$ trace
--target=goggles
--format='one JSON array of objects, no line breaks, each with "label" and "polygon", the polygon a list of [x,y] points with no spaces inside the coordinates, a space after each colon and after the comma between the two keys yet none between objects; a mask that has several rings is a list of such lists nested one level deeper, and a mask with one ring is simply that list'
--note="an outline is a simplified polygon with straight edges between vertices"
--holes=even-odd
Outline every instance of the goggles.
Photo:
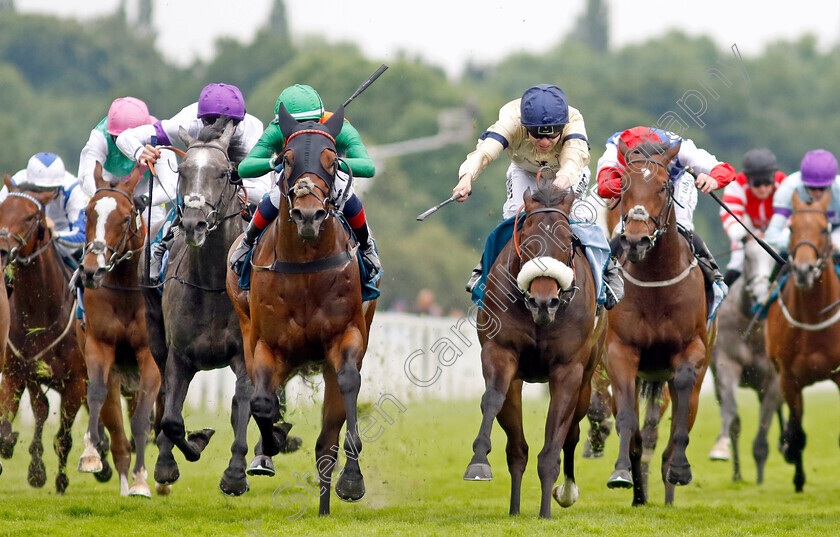
[{"label": "goggles", "polygon": [[542,138],[550,139],[555,138],[561,135],[564,127],[564,125],[550,125],[546,126],[526,126],[525,128],[529,135],[536,139],[544,139]]}]

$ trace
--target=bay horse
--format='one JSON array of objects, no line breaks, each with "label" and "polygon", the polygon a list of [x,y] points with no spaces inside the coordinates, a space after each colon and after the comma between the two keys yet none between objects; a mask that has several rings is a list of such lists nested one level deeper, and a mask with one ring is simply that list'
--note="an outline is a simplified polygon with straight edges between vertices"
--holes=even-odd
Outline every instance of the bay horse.
[{"label": "bay horse", "polygon": [[[86,369],[72,329],[75,316],[75,300],[67,288],[68,276],[52,243],[53,239],[47,225],[45,207],[56,195],[56,191],[34,190],[21,190],[6,176],[4,181],[9,193],[0,207],[0,266],[11,267],[13,282],[17,289],[8,300],[8,310],[1,308],[4,328],[8,326],[8,348],[3,365],[0,386],[0,457],[8,458],[12,456],[18,436],[12,429],[12,423],[18,411],[20,398],[24,390],[28,390],[35,419],[35,431],[29,449],[31,460],[26,481],[33,487],[42,487],[46,481],[46,470],[42,458],[43,450],[42,439],[43,427],[49,412],[49,402],[41,386],[56,390],[61,396],[59,427],[54,444],[58,459],[58,471],[55,482],[57,492],[62,495],[70,484],[65,470],[72,443],[71,427],[85,399]],[[110,476],[110,468],[104,468],[96,479],[107,480]]]},{"label": "bay horse", "polygon": [[[80,268],[80,278],[85,287],[84,296],[86,325],[83,332],[80,324],[77,331],[87,367],[88,380],[87,397],[90,414],[83,452],[78,466],[81,472],[97,472],[102,468],[101,458],[95,447],[100,441],[100,416],[111,434],[111,449],[118,475],[121,496],[152,496],[146,480],[145,453],[146,441],[151,429],[150,415],[160,386],[160,373],[149,348],[144,302],[139,283],[140,253],[145,243],[145,226],[133,200],[134,190],[142,175],[140,166],[135,166],[128,181],[113,185],[103,180],[101,163],[97,163],[94,172],[96,190],[87,207],[86,240],[84,255]],[[132,411],[130,421],[136,452],[132,486],[127,483],[130,461],[130,447],[124,431],[121,401],[121,384],[137,377],[136,404]]]},{"label": "bay horse", "polygon": [[613,391],[613,407],[620,444],[615,469],[607,483],[609,488],[633,488],[633,506],[647,502],[642,465],[642,440],[639,427],[638,400],[643,383],[654,383],[653,389],[645,390],[648,395],[657,393],[655,385],[667,382],[672,403],[672,414],[670,438],[662,456],[662,478],[665,485],[665,504],[673,504],[675,485],[687,485],[693,478],[686,452],[690,430],[696,416],[700,387],[711,357],[715,334],[714,322],[707,331],[707,309],[703,276],[688,243],[677,231],[672,183],[667,170],[668,163],[678,154],[680,144],[645,144],[631,150],[621,140],[619,149],[627,164],[622,176],[622,231],[619,238],[625,257],[621,264],[625,279],[625,298],[610,311],[605,363]]},{"label": "bay horse", "polygon": [[195,140],[182,128],[179,135],[186,148],[179,170],[178,198],[182,201],[179,230],[170,252],[161,296],[155,288],[146,293],[152,349],[163,373],[163,411],[157,443],[160,450],[155,469],[155,480],[162,485],[172,484],[180,478],[180,471],[171,451],[177,446],[189,462],[197,461],[215,431],[211,427],[187,433],[182,413],[189,386],[198,371],[230,367],[236,375],[236,385],[231,408],[231,420],[234,436],[229,463],[218,485],[223,493],[239,497],[250,489],[246,475],[247,429],[250,418],[249,402],[253,389],[248,377],[237,316],[225,291],[226,259],[224,254],[246,225],[241,215],[245,205],[239,200],[240,186],[231,181],[232,164],[227,151],[236,125],[231,119],[223,117],[201,131]]},{"label": "bay horse", "polygon": [[770,278],[775,264],[772,258],[766,254],[755,240],[748,240],[744,245],[744,264],[742,276],[732,284],[729,291],[729,299],[722,302],[718,314],[720,321],[716,345],[711,364],[716,394],[720,406],[721,428],[717,441],[708,457],[713,460],[733,460],[733,481],[742,481],[738,444],[741,426],[736,399],[737,387],[749,387],[757,393],[760,405],[758,429],[753,444],[752,452],[756,463],[758,485],[763,483],[765,463],[769,452],[767,436],[775,414],[779,418],[780,435],[784,428],[782,409],[783,400],[778,374],[765,349],[765,337],[763,327],[758,325],[747,335],[754,314],[753,308],[764,301],[769,294],[771,285]]},{"label": "bay horse", "polygon": [[[542,182],[535,193],[525,192],[521,231],[514,230],[514,238],[505,246],[490,271],[482,308],[478,312],[477,325],[486,390],[481,399],[482,421],[473,448],[474,454],[464,475],[464,480],[491,480],[492,472],[487,456],[491,448],[490,435],[493,422],[496,418],[507,435],[507,459],[511,480],[510,515],[519,514],[521,485],[528,456],[528,446],[523,433],[521,393],[523,382],[548,382],[550,396],[544,445],[538,457],[538,470],[541,486],[540,518],[551,518],[551,495],[564,507],[573,506],[579,495],[574,474],[574,452],[580,436],[579,423],[589,407],[591,377],[601,357],[606,334],[606,314],[596,314],[597,293],[589,262],[570,226],[569,216],[575,197],[571,190],[561,190],[549,182]],[[561,448],[563,452],[564,484],[554,487],[560,472]]]},{"label": "bay horse", "polygon": [[227,277],[227,289],[238,315],[245,344],[247,368],[255,390],[249,406],[260,431],[262,448],[266,456],[278,454],[288,431],[274,425],[280,417],[279,402],[276,393],[296,373],[312,366],[321,367],[325,384],[322,427],[315,449],[320,486],[319,515],[329,515],[332,475],[337,461],[339,434],[343,424],[347,422],[344,450],[347,455],[346,465],[336,483],[336,494],[344,501],[358,501],[365,495],[365,486],[358,459],[362,446],[357,424],[357,402],[361,381],[360,373],[376,302],[362,302],[360,276],[355,246],[351,246],[351,236],[329,204],[338,163],[334,140],[343,126],[344,106],[323,124],[310,121],[299,123],[281,105],[279,125],[287,144],[283,151],[282,198],[278,218],[267,228],[253,253],[250,293],[238,285],[239,278],[229,269]]},{"label": "bay horse", "polygon": [[[10,322],[10,318],[9,297],[7,292],[2,292],[6,289],[0,289],[0,373],[4,372],[6,367],[7,348]],[[4,273],[7,267],[6,263],[8,259],[0,259],[0,273]],[[4,183],[11,180],[10,175],[6,174],[4,177]],[[0,464],[0,474],[2,474],[2,464]]]},{"label": "bay horse", "polygon": [[768,311],[765,336],[767,351],[779,372],[781,389],[789,410],[788,421],[783,434],[783,453],[785,460],[795,466],[794,483],[796,492],[802,492],[806,480],[802,457],[806,436],[802,426],[803,406],[802,389],[818,381],[829,379],[840,386],[840,347],[837,343],[840,338],[840,309],[836,308],[840,298],[840,282],[832,260],[831,226],[826,214],[831,200],[830,192],[825,192],[821,200],[805,203],[795,192],[790,223],[790,276],[781,290],[778,300],[773,302]]}]

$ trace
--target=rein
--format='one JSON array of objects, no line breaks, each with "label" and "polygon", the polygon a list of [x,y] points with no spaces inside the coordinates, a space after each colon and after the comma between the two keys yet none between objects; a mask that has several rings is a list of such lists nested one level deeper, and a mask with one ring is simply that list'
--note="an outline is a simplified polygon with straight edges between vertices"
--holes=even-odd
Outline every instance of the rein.
[{"label": "rein", "polygon": [[[51,350],[70,332],[75,316],[75,312],[77,305],[76,300],[74,300],[72,305],[67,323],[61,334],[46,347],[40,351],[40,352],[29,360],[33,363],[37,363],[45,354]],[[16,357],[23,360],[24,358],[20,351],[15,347],[10,337],[7,342],[9,348]]]},{"label": "rein", "polygon": [[[22,265],[27,265],[49,248],[52,244],[53,240],[52,235],[46,243],[31,254],[24,257],[18,257],[18,252],[29,243],[33,236],[41,227],[43,223],[41,215],[44,209],[44,205],[39,200],[33,196],[24,192],[9,192],[7,196],[23,198],[35,204],[38,209],[37,215],[37,219],[30,227],[24,236],[9,233],[7,229],[0,230],[0,238],[14,238],[20,245],[11,249],[9,253],[9,264]],[[39,234],[39,240],[43,239]]]},{"label": "rein", "polygon": [[[104,267],[109,274],[123,261],[131,259],[134,255],[143,250],[144,244],[138,248],[125,250],[132,238],[137,237],[141,227],[136,225],[138,218],[143,227],[141,237],[146,235],[145,228],[145,224],[130,195],[119,189],[111,187],[101,187],[96,190],[94,197],[98,193],[103,191],[119,193],[128,199],[131,205],[128,225],[125,230],[122,237],[114,248],[101,241],[95,240],[91,242],[86,242],[84,249],[83,256],[91,253],[95,255],[104,255],[106,251],[112,252],[107,265]],[[135,222],[134,230],[131,229],[131,219]],[[116,290],[122,290],[122,289],[114,287],[107,287]]]},{"label": "rein", "polygon": [[[670,179],[666,179],[665,187],[668,194],[667,200],[665,205],[660,211],[659,215],[654,218],[643,206],[638,205],[630,209],[627,213],[622,216],[621,225],[622,234],[624,232],[627,222],[631,220],[645,222],[649,229],[648,220],[652,221],[654,225],[653,233],[649,233],[648,237],[651,242],[651,247],[654,245],[659,236],[665,233],[670,226],[670,219],[671,209],[674,203],[674,189],[673,184]],[[653,159],[633,159],[626,162],[629,168],[631,164],[638,163],[642,163],[647,164],[652,163],[660,167],[667,173],[667,168],[665,164]],[[650,170],[646,167],[636,168],[637,169],[642,169],[650,174]],[[664,217],[664,222],[659,221]]]}]

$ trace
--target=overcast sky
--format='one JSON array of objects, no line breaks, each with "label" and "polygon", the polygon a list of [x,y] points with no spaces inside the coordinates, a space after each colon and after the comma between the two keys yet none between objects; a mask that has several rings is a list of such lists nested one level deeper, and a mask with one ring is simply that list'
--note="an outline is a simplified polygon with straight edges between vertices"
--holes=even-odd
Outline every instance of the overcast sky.
[{"label": "overcast sky", "polygon": [[[421,57],[430,63],[444,67],[449,74],[457,75],[469,59],[481,64],[495,61],[515,51],[526,50],[534,53],[553,47],[571,29],[585,5],[585,0],[426,0],[422,2],[391,0],[286,0],[287,14],[295,40],[314,34],[326,37],[330,41],[354,41],[372,60],[388,62],[404,54]],[[735,43],[743,55],[759,54],[766,43],[781,39],[791,39],[807,32],[816,33],[823,48],[836,44],[840,35],[840,3],[835,0],[764,1],[744,0],[610,0],[610,26],[613,46],[642,41],[661,35],[669,28],[678,28],[687,33],[708,35],[726,49]],[[250,41],[259,27],[265,23],[273,0],[155,0],[155,26],[158,31],[158,47],[172,61],[187,64],[197,57],[211,58],[214,39],[224,35]],[[18,10],[81,18],[98,16],[116,9],[119,0],[15,0]],[[128,0],[130,11],[137,0]]]}]

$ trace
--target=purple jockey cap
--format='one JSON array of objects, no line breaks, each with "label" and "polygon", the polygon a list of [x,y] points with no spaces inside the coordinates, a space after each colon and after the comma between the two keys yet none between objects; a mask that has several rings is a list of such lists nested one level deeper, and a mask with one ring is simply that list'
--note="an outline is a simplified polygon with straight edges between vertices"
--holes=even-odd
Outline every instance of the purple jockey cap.
[{"label": "purple jockey cap", "polygon": [[202,118],[208,116],[219,116],[224,115],[242,121],[245,116],[245,102],[242,93],[236,86],[221,83],[217,84],[210,84],[204,87],[199,97],[197,118]]},{"label": "purple jockey cap", "polygon": [[807,152],[801,162],[800,169],[802,182],[805,186],[816,187],[827,187],[833,183],[838,172],[838,163],[836,158],[831,152],[821,149]]}]

